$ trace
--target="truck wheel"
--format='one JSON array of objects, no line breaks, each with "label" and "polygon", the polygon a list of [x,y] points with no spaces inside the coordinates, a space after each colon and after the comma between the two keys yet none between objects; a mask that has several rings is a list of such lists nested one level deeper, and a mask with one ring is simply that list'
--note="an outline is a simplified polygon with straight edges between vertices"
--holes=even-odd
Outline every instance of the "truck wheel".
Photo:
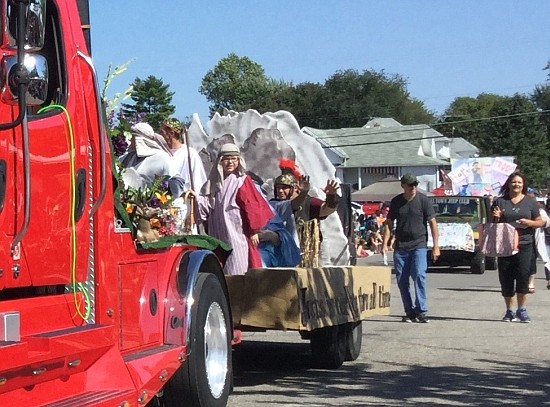
[{"label": "truck wheel", "polygon": [[191,312],[190,352],[187,360],[170,380],[164,388],[163,400],[166,407],[194,406],[211,407],[226,406],[232,382],[231,335],[230,317],[228,304],[220,283],[214,275],[206,273],[200,273],[197,278],[194,294],[194,301]]},{"label": "truck wheel", "polygon": [[485,257],[485,266],[486,270],[497,270],[498,266],[496,257]]},{"label": "truck wheel", "polygon": [[352,361],[356,360],[359,356],[361,351],[362,339],[362,322],[360,321],[358,322],[345,324],[344,326],[346,341],[345,361]]},{"label": "truck wheel", "polygon": [[484,255],[481,251],[477,251],[471,261],[470,270],[472,274],[480,274],[478,275],[484,274],[485,270],[485,257]]},{"label": "truck wheel", "polygon": [[346,331],[339,326],[330,326],[311,331],[310,344],[313,360],[315,365],[320,368],[327,369],[338,369],[344,362],[346,355]]}]

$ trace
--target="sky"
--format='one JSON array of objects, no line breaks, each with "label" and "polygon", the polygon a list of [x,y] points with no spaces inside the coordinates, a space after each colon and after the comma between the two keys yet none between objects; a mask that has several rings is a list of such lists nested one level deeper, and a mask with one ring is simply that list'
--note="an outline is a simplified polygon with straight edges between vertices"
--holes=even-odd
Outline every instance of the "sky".
[{"label": "sky", "polygon": [[268,77],[295,83],[312,82],[322,83],[339,70],[354,69],[360,72],[372,69],[402,76],[408,80],[408,92],[436,114],[442,114],[455,98],[465,96],[474,97],[483,92],[503,95],[530,94],[536,86],[546,83],[550,70],[542,70],[550,60],[550,1],[546,0],[400,0],[316,0],[239,1],[130,0],[90,0],[92,55],[100,81],[106,77],[109,67],[115,67],[133,59],[127,70],[116,78],[108,89],[108,96],[124,91],[136,77],[144,79],[151,75],[161,78],[175,94],[172,100],[179,120],[197,112],[204,125],[208,120],[208,102],[198,89],[205,74],[230,53],[249,58],[263,67]]}]

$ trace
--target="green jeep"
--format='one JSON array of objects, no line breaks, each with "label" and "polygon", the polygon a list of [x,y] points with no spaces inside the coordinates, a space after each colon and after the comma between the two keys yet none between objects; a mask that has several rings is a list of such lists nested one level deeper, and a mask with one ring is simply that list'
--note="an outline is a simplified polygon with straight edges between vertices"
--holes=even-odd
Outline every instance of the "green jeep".
[{"label": "green jeep", "polygon": [[496,258],[484,256],[479,247],[479,240],[478,225],[488,223],[490,212],[490,202],[488,198],[475,196],[430,196],[431,201],[436,215],[440,237],[439,245],[441,253],[440,257],[435,263],[431,263],[431,249],[428,254],[429,265],[436,266],[469,266],[472,273],[477,274],[483,274],[485,269],[496,270],[497,266]]}]

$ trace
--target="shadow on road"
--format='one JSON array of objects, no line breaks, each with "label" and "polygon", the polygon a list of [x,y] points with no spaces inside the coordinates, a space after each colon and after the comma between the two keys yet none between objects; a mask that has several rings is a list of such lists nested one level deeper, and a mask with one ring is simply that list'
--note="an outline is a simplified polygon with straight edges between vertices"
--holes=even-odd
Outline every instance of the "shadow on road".
[{"label": "shadow on road", "polygon": [[[476,318],[450,317],[446,316],[441,316],[430,314],[429,317],[430,321],[472,321],[489,322],[494,323],[496,319]],[[390,323],[390,324],[394,323],[398,323],[399,325],[403,325],[402,319],[402,315],[400,314],[398,315],[388,315],[388,317],[394,319],[377,320],[377,323],[382,324]]]},{"label": "shadow on road", "polygon": [[[235,394],[265,393],[272,400],[278,400],[277,405],[288,403],[299,406],[302,396],[305,406],[314,397],[327,400],[329,406],[340,397],[349,400],[364,400],[364,405],[382,405],[379,400],[384,400],[383,405],[396,406],[439,406],[443,405],[472,406],[498,406],[503,405],[540,406],[549,405],[550,382],[548,378],[548,367],[535,363],[503,363],[498,360],[478,360],[486,366],[482,369],[452,366],[425,367],[427,366],[389,363],[384,372],[369,372],[369,364],[359,362],[347,363],[336,371],[312,370],[308,343],[272,343],[251,341],[240,345],[234,354]],[[277,388],[255,390],[252,386],[276,384]],[[362,385],[350,387],[350,383]]]},{"label": "shadow on road", "polygon": [[432,266],[428,267],[428,273],[452,274],[471,274],[469,267],[466,268],[462,267],[458,267],[438,266]]},{"label": "shadow on road", "polygon": [[499,289],[497,289],[493,287],[489,288],[475,288],[470,287],[466,288],[438,288],[438,290],[446,291],[463,292],[484,292],[491,293],[489,292],[495,293],[499,293],[502,291]]}]

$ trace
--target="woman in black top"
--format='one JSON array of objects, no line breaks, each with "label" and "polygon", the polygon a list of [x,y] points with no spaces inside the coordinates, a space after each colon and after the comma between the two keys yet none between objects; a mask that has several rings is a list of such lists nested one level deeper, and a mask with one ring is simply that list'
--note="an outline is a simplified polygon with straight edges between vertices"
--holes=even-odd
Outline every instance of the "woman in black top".
[{"label": "woman in black top", "polygon": [[[512,224],[517,229],[519,236],[519,253],[508,257],[502,257],[498,258],[499,277],[502,295],[505,301],[506,311],[503,321],[510,322],[518,319],[522,322],[531,322],[525,307],[529,286],[529,280],[531,261],[534,254],[534,237],[535,229],[543,226],[544,221],[541,217],[537,202],[526,195],[527,191],[527,185],[525,177],[519,172],[514,172],[508,178],[501,190],[501,196],[495,200],[492,210],[493,220],[497,222],[504,222]],[[513,313],[514,297],[517,293],[518,310]]]}]

